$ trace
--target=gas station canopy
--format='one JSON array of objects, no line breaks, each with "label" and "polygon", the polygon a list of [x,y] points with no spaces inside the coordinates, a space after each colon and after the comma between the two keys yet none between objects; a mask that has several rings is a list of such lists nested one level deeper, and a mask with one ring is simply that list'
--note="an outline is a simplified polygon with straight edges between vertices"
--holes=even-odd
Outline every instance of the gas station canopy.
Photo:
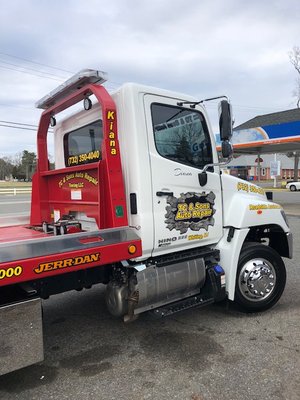
[{"label": "gas station canopy", "polygon": [[[299,150],[300,152],[300,108],[269,114],[258,116],[240,125],[233,130],[232,142],[235,154],[255,154],[278,153],[282,153]],[[219,145],[217,137],[217,144]]]}]

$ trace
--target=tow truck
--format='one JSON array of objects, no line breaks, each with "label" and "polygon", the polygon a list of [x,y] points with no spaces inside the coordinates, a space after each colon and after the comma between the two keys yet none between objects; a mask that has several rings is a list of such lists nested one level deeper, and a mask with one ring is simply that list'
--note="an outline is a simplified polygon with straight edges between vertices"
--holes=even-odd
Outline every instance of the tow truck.
[{"label": "tow truck", "polygon": [[[109,312],[127,322],[132,321],[144,312],[151,312],[161,318],[183,310],[201,307],[226,298],[237,303],[245,312],[258,312],[272,307],[280,298],[285,286],[286,272],[282,257],[292,257],[292,237],[285,214],[280,205],[269,201],[260,187],[223,173],[219,160],[214,136],[204,104],[207,99],[199,101],[191,96],[128,82],[110,94],[103,85],[107,78],[104,72],[86,69],[79,72],[38,102],[37,107],[43,109],[37,133],[37,170],[33,177],[30,219],[27,224],[0,227],[0,336],[1,352],[0,375],[43,361],[42,301],[53,295],[71,290],[80,290],[98,284],[106,284],[106,302]],[[219,106],[219,118],[223,160],[229,159],[232,154],[231,138],[232,132],[231,106],[227,98],[221,95]],[[48,132],[50,126],[54,127],[55,166],[50,166],[48,150]],[[83,109],[66,116],[60,114],[83,101]]]}]

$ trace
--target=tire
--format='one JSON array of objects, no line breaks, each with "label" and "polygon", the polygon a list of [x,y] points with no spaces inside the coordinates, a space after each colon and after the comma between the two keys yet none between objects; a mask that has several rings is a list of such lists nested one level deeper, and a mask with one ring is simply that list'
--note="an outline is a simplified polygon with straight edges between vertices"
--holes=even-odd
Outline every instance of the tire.
[{"label": "tire", "polygon": [[235,302],[246,312],[257,312],[267,310],[276,304],[280,298],[285,287],[286,279],[286,271],[284,263],[279,254],[269,246],[263,245],[256,243],[251,243],[245,245],[242,249],[240,256],[237,273],[235,296]]},{"label": "tire", "polygon": [[291,185],[290,187],[290,191],[294,191],[293,192],[297,190],[295,185]]}]

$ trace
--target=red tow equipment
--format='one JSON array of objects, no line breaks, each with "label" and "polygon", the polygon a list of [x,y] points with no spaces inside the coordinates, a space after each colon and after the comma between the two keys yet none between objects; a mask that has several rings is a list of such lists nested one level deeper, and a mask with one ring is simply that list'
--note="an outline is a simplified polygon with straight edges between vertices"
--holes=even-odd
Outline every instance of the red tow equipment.
[{"label": "red tow equipment", "polygon": [[[118,139],[116,106],[112,98],[103,86],[92,84],[88,84],[71,94],[43,112],[40,122],[37,135],[38,157],[37,171],[33,178],[32,190],[31,225],[39,225],[46,221],[51,221],[54,209],[60,211],[60,215],[65,215],[74,210],[86,213],[88,217],[95,218],[99,229],[127,226],[127,212]],[[103,122],[102,160],[90,164],[73,166],[53,171],[49,169],[47,142],[47,135],[51,117],[84,99],[91,94],[95,95],[102,108]],[[79,183],[85,184],[81,189],[80,198],[76,199],[75,193],[70,186],[71,181],[73,186]]]},{"label": "red tow equipment", "polygon": [[[37,136],[37,152],[38,156],[37,171],[33,177],[30,226],[17,226],[0,228],[0,286],[34,280],[68,272],[100,266],[138,257],[142,254],[141,241],[133,229],[128,227],[126,200],[123,179],[118,138],[116,106],[112,98],[103,86],[89,81],[79,88],[73,86],[70,90],[63,90],[48,100],[40,120]],[[49,166],[47,144],[47,136],[51,118],[82,100],[86,99],[93,94],[101,105],[103,126],[103,139],[101,147],[102,159],[91,163],[53,170]],[[64,220],[73,212],[80,212],[91,218],[95,219],[98,229],[92,232],[68,233],[78,231],[79,224],[71,221],[70,225]],[[55,230],[49,234],[48,227],[55,225],[58,214],[64,221],[62,232]]]}]

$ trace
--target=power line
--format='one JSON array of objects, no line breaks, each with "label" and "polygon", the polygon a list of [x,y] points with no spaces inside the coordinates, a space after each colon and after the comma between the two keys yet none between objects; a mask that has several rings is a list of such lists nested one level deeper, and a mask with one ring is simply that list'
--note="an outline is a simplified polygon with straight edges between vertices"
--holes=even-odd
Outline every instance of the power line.
[{"label": "power line", "polygon": [[[69,74],[75,74],[75,72],[73,71],[68,70],[60,68],[60,67],[51,66],[51,65],[33,61],[22,57],[17,56],[2,52],[0,52],[0,55],[2,55],[13,58],[21,60],[34,64],[57,70],[68,73]],[[121,85],[121,83],[110,81],[108,82],[117,86],[117,87]],[[23,67],[26,68],[28,67]],[[53,75],[52,73],[51,75]]]},{"label": "power line", "polygon": [[[64,69],[47,64],[42,63],[33,61],[25,58],[2,52],[0,52],[0,56],[1,55],[21,60],[28,62],[32,64],[38,65],[68,73],[74,74],[74,71]],[[24,69],[28,69],[39,73],[53,76],[58,78],[52,78],[48,76],[44,76],[33,74],[28,72],[2,66],[0,68],[7,69],[40,77],[61,81],[66,78],[58,77],[57,75],[42,71],[27,67],[19,66]],[[241,105],[233,104],[234,108],[242,108],[251,110],[274,110],[274,107],[260,107]],[[121,83],[110,81],[106,83],[111,86],[110,90],[116,89],[111,85],[117,85],[118,87]],[[0,62],[10,65],[18,67],[18,65],[0,60]],[[281,107],[275,107],[279,109]],[[212,106],[213,101],[210,105]],[[209,107],[208,103],[206,106]]]},{"label": "power line", "polygon": [[[233,103],[231,103],[234,111],[237,109],[243,109],[238,111],[241,112],[247,112],[247,110],[254,110],[252,111],[258,110],[265,111],[263,110],[277,112],[273,110],[281,110],[282,108],[286,108],[287,106],[266,107],[254,106],[240,105]],[[214,107],[215,109],[216,102],[210,102],[210,104],[205,104],[206,109],[207,108],[211,108]]]},{"label": "power line", "polygon": [[[0,120],[0,126],[4,127],[27,130],[37,131],[38,127],[38,125],[29,124],[25,123],[21,123],[17,122]],[[49,127],[49,131],[52,132],[53,132],[53,128],[51,127]]]},{"label": "power line", "polygon": [[14,128],[14,129],[25,130],[35,131],[38,129],[31,128],[27,128],[23,127],[13,126],[2,124],[0,124],[1,127]]},{"label": "power line", "polygon": [[30,75],[38,77],[45,78],[53,80],[60,81],[60,82],[64,80],[65,79],[59,78],[53,78],[49,76],[41,75],[34,74],[26,71],[22,71],[18,69],[6,67],[0,65],[0,68],[14,71]]},{"label": "power line", "polygon": [[17,105],[13,105],[0,103],[0,107],[4,107],[15,108],[29,110],[35,110],[35,107],[31,106],[33,107],[26,107],[15,104]]},{"label": "power line", "polygon": [[47,75],[49,75],[57,78],[66,79],[63,77],[61,77],[57,75],[50,73],[39,70],[32,68],[24,66],[22,66],[12,63],[6,61],[0,60],[0,62],[5,64],[13,66],[27,70],[28,70],[40,73]]},{"label": "power line", "polygon": [[[69,74],[73,74],[76,72],[68,70],[67,70],[57,67],[52,66],[47,64],[36,62],[28,59],[2,52],[0,52],[0,55],[2,55],[10,57],[28,62],[34,64],[57,70],[68,73]],[[27,69],[38,72],[39,73],[46,74],[58,77],[57,75],[34,69],[28,67],[20,66],[22,68]],[[118,82],[109,81],[108,84],[117,86],[118,87],[122,84]],[[6,64],[18,67],[18,65],[4,61],[0,60],[0,62],[2,62]],[[59,78],[64,79],[66,78],[59,77]]]},{"label": "power line", "polygon": [[7,124],[20,125],[33,127],[37,127],[39,126],[31,124],[23,123],[8,121],[0,120],[0,123],[5,123]]},{"label": "power line", "polygon": [[21,60],[34,64],[46,67],[53,69],[58,70],[69,73],[74,74],[74,72],[72,71],[67,70],[57,67],[56,67],[49,65],[33,61],[28,59],[13,55],[2,52],[0,52],[0,55],[4,55],[10,57]]}]

